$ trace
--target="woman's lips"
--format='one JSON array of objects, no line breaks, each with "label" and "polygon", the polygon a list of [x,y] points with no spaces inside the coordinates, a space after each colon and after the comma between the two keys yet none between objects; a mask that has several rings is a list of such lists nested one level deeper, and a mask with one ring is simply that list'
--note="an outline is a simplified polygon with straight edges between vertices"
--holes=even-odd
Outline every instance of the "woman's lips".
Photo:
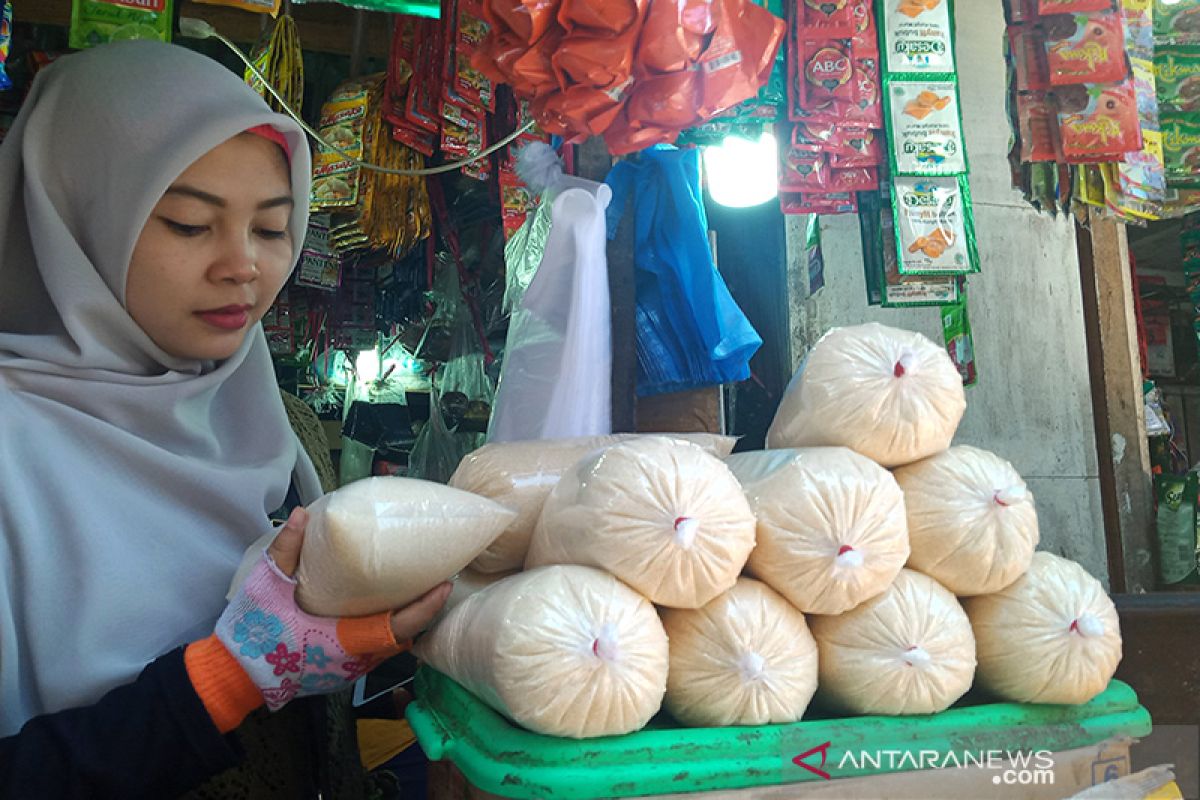
[{"label": "woman's lips", "polygon": [[223,308],[207,311],[196,312],[196,316],[214,327],[224,330],[238,330],[244,327],[248,321],[250,306],[231,306]]}]

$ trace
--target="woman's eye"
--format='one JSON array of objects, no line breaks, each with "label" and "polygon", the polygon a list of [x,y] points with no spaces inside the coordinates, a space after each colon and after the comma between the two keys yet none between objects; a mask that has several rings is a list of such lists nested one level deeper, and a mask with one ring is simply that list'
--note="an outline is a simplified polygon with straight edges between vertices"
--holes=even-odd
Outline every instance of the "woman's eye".
[{"label": "woman's eye", "polygon": [[257,231],[259,235],[266,239],[273,240],[279,240],[284,239],[287,235],[287,231],[264,228],[261,228]]},{"label": "woman's eye", "polygon": [[208,226],[199,225],[189,225],[177,222],[163,217],[162,220],[169,230],[179,235],[186,237],[193,237],[198,236],[204,233],[208,230]]}]

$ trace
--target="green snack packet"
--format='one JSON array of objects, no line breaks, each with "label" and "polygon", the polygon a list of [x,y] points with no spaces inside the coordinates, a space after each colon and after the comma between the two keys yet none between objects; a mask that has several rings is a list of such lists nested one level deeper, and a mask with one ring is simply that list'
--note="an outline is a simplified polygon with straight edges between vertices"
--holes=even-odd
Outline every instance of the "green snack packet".
[{"label": "green snack packet", "polygon": [[888,110],[887,118],[891,143],[891,166],[894,175],[945,176],[964,174],[967,168],[957,87],[954,81],[888,80],[886,93]]},{"label": "green snack packet", "polygon": [[1163,112],[1160,116],[1160,125],[1162,133],[1164,159],[1166,176],[1169,184],[1177,186],[1187,186],[1200,183],[1200,115],[1196,114],[1176,112]]},{"label": "green snack packet", "polygon": [[900,177],[893,180],[892,204],[898,269],[899,275],[960,275],[978,272],[979,261],[969,189],[965,176],[953,177]]},{"label": "green snack packet", "polygon": [[171,42],[173,0],[73,0],[69,38],[70,48],[83,49],[109,42],[138,39],[156,40],[166,42]]},{"label": "green snack packet", "polygon": [[1200,578],[1197,574],[1197,502],[1200,497],[1200,476],[1190,471],[1186,476],[1160,475],[1155,477],[1155,490],[1157,502],[1156,519],[1156,530],[1159,548],[1159,568],[1162,584],[1169,585],[1184,583],[1196,583]]},{"label": "green snack packet", "polygon": [[969,319],[967,301],[966,282],[964,278],[958,278],[959,299],[955,302],[942,308],[942,322],[944,341],[947,351],[962,377],[964,386],[973,386],[977,380],[977,375],[973,341],[973,335]]},{"label": "green snack packet", "polygon": [[1174,2],[1170,0],[1153,0],[1153,32],[1156,37],[1167,37],[1177,40],[1200,40],[1200,3],[1195,0],[1181,0]]},{"label": "green snack packet", "polygon": [[1156,47],[1153,60],[1154,79],[1160,111],[1200,111],[1200,44],[1161,44]]}]

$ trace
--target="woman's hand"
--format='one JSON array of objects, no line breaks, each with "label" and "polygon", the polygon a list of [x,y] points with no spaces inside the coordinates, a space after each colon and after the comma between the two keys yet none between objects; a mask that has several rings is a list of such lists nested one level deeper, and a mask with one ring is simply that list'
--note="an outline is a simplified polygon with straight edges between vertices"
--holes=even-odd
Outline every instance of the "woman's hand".
[{"label": "woman's hand", "polygon": [[[401,643],[410,641],[425,629],[442,609],[453,588],[453,583],[443,582],[407,606],[393,611],[389,620],[392,633],[396,641]],[[305,531],[308,521],[307,511],[298,507],[293,512],[268,549],[268,553],[282,572],[289,577],[293,576],[298,565]]]},{"label": "woman's hand", "polygon": [[338,691],[388,657],[401,651],[436,615],[445,602],[452,586],[445,582],[403,609],[364,617],[333,619],[311,615],[299,608],[295,600],[296,581],[293,576],[298,565],[308,516],[301,508],[294,511],[217,622],[216,637],[233,656],[274,711],[296,697]]}]

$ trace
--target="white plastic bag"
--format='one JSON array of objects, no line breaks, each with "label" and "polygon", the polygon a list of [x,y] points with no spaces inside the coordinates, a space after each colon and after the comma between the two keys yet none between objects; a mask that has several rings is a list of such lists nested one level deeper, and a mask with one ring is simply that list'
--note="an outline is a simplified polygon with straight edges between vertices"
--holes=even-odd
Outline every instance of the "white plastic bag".
[{"label": "white plastic bag", "polygon": [[489,441],[507,441],[607,434],[611,429],[611,336],[605,211],[611,198],[611,190],[604,184],[594,184],[595,189],[566,188],[553,201],[552,222],[541,264],[511,320],[498,391],[489,429]]},{"label": "white plastic bag", "polygon": [[593,566],[609,571],[657,604],[680,608],[699,608],[734,585],[754,544],[755,520],[739,484],[724,463],[693,443],[665,437],[649,436],[614,445],[584,459],[563,476],[546,502],[530,546],[526,567],[565,563]]},{"label": "white plastic bag", "polygon": [[310,516],[296,573],[298,605],[310,613],[327,617],[361,616],[404,606],[460,571],[512,521],[516,513],[491,500],[428,481],[394,477],[375,477],[356,482],[324,496],[308,508]]},{"label": "white plastic bag", "polygon": [[416,644],[415,654],[434,668],[452,677],[496,710],[536,733],[575,738],[625,734],[641,729],[660,708],[666,685],[669,642],[651,603],[613,577],[596,569],[559,565],[511,576],[468,597]]},{"label": "white plastic bag", "polygon": [[990,452],[967,446],[956,446],[942,453],[895,471],[896,479],[904,492],[912,552],[908,566],[931,576],[960,597],[997,592],[1019,578],[1030,566],[1039,538],[1038,520],[1032,495],[1012,465]]},{"label": "white plastic bag", "polygon": [[742,485],[757,519],[757,544],[748,561],[748,571],[768,584],[804,613],[839,614],[886,590],[910,556],[903,495],[891,473],[850,449],[829,447],[741,453],[725,460]]},{"label": "white plastic bag", "polygon": [[818,646],[819,660],[818,699],[831,707],[857,714],[907,715],[936,713],[946,709],[970,689],[975,669],[975,645],[969,620],[953,594],[929,577],[905,568],[886,592],[839,616],[810,616],[809,624]]},{"label": "white plastic bag", "polygon": [[1028,571],[1012,585],[998,593],[965,599],[964,604],[975,632],[979,662],[978,677],[980,686],[1001,698],[1017,702],[1084,704],[1106,689],[1121,659],[1122,647],[1118,616],[1113,603],[1098,580],[1076,563],[1047,552],[1036,552]]},{"label": "white plastic bag", "polygon": [[514,572],[482,573],[468,567],[462,570],[453,580],[453,588],[439,616],[444,616],[468,598],[491,585],[518,573]]},{"label": "white plastic bag", "polygon": [[[636,433],[605,436],[495,443],[489,444],[465,456],[449,482],[452,486],[490,498],[518,512],[518,516],[493,543],[488,546],[471,565],[474,569],[488,573],[521,569],[524,564],[533,532],[546,500],[564,472],[588,455],[608,446],[637,437]],[[668,436],[694,442],[717,457],[726,457],[737,442],[734,438],[711,434],[685,433]]]},{"label": "white plastic bag", "polygon": [[661,616],[669,639],[670,662],[665,707],[680,723],[696,726],[764,725],[799,721],[812,697],[817,685],[817,647],[802,614],[764,583],[742,577],[733,588],[698,610],[664,609]]},{"label": "white plastic bag", "polygon": [[948,449],[966,407],[962,378],[945,350],[920,334],[874,324],[832,329],[817,343],[788,388],[767,435],[770,449],[827,445],[846,446],[889,468],[916,461]]}]

